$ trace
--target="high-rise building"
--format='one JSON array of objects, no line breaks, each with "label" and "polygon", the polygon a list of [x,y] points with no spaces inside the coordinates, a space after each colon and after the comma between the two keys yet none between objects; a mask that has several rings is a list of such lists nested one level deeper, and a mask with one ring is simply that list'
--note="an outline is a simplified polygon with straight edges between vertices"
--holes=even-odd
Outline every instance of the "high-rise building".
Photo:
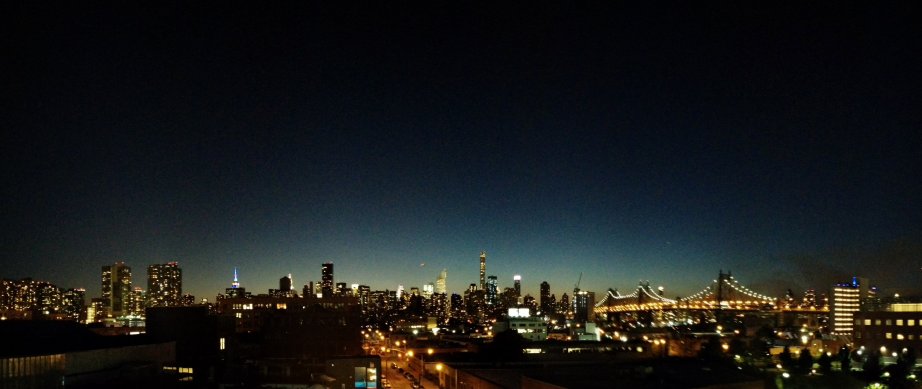
[{"label": "high-rise building", "polygon": [[852,335],[854,327],[854,314],[860,310],[860,300],[868,297],[868,282],[866,278],[853,277],[851,281],[834,285],[832,293],[832,303],[830,311],[830,315],[832,327],[832,333],[836,335]]},{"label": "high-rise building", "polygon": [[79,321],[86,321],[86,314],[85,289],[79,288],[69,289],[63,294],[64,310],[64,314],[73,319]]},{"label": "high-rise building", "polygon": [[235,266],[233,281],[231,287],[225,289],[225,294],[228,298],[232,298],[247,297],[247,293],[244,287],[242,287],[239,281],[237,268]]},{"label": "high-rise building", "polygon": [[446,286],[447,278],[447,269],[443,269],[440,273],[436,281],[435,288],[435,293],[443,294],[447,294],[447,284]]},{"label": "high-rise building", "polygon": [[370,300],[369,301],[371,291],[369,286],[365,285],[359,285],[357,289],[357,294],[359,301],[360,306],[363,312],[367,314],[369,310],[369,306]]},{"label": "high-rise building", "polygon": [[290,273],[286,276],[282,277],[279,281],[279,291],[283,294],[291,294],[292,288],[292,278]]},{"label": "high-rise building", "polygon": [[553,313],[551,299],[550,286],[547,281],[543,281],[540,285],[539,303],[541,314],[546,315]]},{"label": "high-rise building", "polygon": [[102,267],[102,297],[105,301],[105,317],[117,317],[125,315],[129,312],[130,297],[132,289],[131,280],[131,269],[123,262],[118,262],[114,264]]},{"label": "high-rise building", "polygon": [[132,316],[144,316],[147,303],[147,294],[142,288],[138,287],[134,287],[130,295],[129,302],[129,307],[128,314]]},{"label": "high-rise building", "polygon": [[329,298],[333,296],[334,292],[334,268],[332,262],[327,262],[322,264],[321,291],[323,298]]},{"label": "high-rise building", "polygon": [[521,291],[521,276],[519,275],[515,275],[513,276],[515,295],[516,293],[516,297],[520,297],[522,296]]},{"label": "high-rise building", "polygon": [[434,293],[434,284],[432,283],[428,283],[424,285],[423,286],[422,293],[422,297],[427,300],[431,299],[431,298]]},{"label": "high-rise building", "polygon": [[485,290],[486,286],[486,254],[483,250],[480,255],[480,290]]},{"label": "high-rise building", "polygon": [[148,278],[147,305],[150,307],[163,307],[182,306],[182,271],[177,262],[170,262],[163,264],[153,264],[148,266]]},{"label": "high-rise building", "polygon": [[497,276],[491,274],[488,278],[486,290],[486,304],[489,306],[495,306],[497,303],[498,293],[498,289]]},{"label": "high-rise building", "polygon": [[574,310],[574,320],[583,323],[593,320],[593,311],[592,309],[595,303],[595,297],[594,292],[580,291],[574,293],[573,303],[574,305],[573,312]]}]

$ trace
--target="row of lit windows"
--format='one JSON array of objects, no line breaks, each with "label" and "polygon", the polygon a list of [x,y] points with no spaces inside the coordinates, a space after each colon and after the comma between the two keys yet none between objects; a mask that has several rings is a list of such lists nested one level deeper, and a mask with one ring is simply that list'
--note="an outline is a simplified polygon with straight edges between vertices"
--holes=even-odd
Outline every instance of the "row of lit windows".
[{"label": "row of lit windows", "polygon": [[[922,336],[914,334],[905,334],[899,333],[895,334],[888,332],[883,335],[887,339],[906,340],[913,341],[917,339],[922,340]],[[856,333],[856,338],[862,338],[862,333],[858,332],[860,333]],[[871,338],[874,334],[869,334]],[[879,338],[879,333],[878,336]]]},{"label": "row of lit windows", "polygon": [[185,367],[167,366],[163,366],[163,370],[166,371],[177,372],[181,374],[193,374],[194,370],[190,367]]},{"label": "row of lit windows", "polygon": [[48,374],[54,372],[62,372],[64,369],[64,354],[49,355],[0,359],[0,383],[7,379],[11,379],[19,377],[27,377]]},{"label": "row of lit windows", "polygon": [[[874,319],[872,325],[872,319],[864,319],[862,324],[861,319],[856,319],[855,322],[856,325],[863,325],[867,326],[874,325],[880,326],[881,325],[890,326],[895,324],[897,326],[916,326],[917,321],[914,319],[884,319],[886,320],[878,319]],[[917,322],[922,325],[922,319]]]},{"label": "row of lit windows", "polygon": [[245,304],[233,304],[232,309],[237,310],[244,310],[263,309],[287,309],[287,303],[260,303],[258,304],[249,303]]},{"label": "row of lit windows", "polygon": [[510,326],[513,327],[535,327],[536,325],[536,323],[510,323]]}]

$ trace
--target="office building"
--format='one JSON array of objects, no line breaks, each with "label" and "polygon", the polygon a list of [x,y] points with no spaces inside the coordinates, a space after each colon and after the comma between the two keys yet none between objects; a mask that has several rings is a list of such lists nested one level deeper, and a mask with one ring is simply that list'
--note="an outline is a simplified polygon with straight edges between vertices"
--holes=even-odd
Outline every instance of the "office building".
[{"label": "office building", "polygon": [[854,327],[854,314],[859,311],[861,299],[868,297],[868,283],[866,278],[853,277],[852,281],[837,284],[833,287],[832,294],[832,302],[830,313],[832,333],[836,335],[851,335]]},{"label": "office building", "polygon": [[480,290],[486,290],[486,254],[483,250],[480,255]]},{"label": "office building", "polygon": [[239,281],[237,268],[235,266],[233,281],[231,287],[225,289],[225,294],[227,298],[238,298],[247,297],[248,293],[246,291],[244,287],[242,287]]},{"label": "office building", "polygon": [[494,307],[497,303],[498,295],[498,287],[497,278],[494,274],[488,277],[486,293],[486,304]]},{"label": "office building", "polygon": [[327,262],[322,265],[321,274],[322,272],[321,283],[321,291],[322,297],[327,298],[334,296],[334,268],[332,262]]},{"label": "office building", "polygon": [[515,275],[513,276],[514,288],[516,297],[521,297],[521,276],[519,275]]},{"label": "office building", "polygon": [[435,293],[443,294],[447,294],[447,269],[443,269],[440,273],[436,281],[435,288]]},{"label": "office building", "polygon": [[129,312],[130,308],[130,298],[132,290],[131,269],[123,262],[118,262],[114,264],[102,267],[102,297],[105,301],[104,314],[105,317],[116,317],[123,316]]},{"label": "office building", "polygon": [[581,323],[590,322],[593,318],[593,311],[592,309],[595,303],[595,297],[594,292],[580,291],[574,292],[573,304],[574,320]]},{"label": "office building", "polygon": [[541,314],[544,315],[552,314],[553,312],[551,299],[550,286],[547,281],[543,281],[540,285],[539,303]]},{"label": "office building", "polygon": [[163,264],[154,264],[148,266],[148,278],[147,303],[149,307],[163,307],[182,306],[182,271],[177,262],[170,262]]},{"label": "office building", "polygon": [[283,294],[290,295],[292,291],[292,278],[290,272],[287,276],[280,278],[279,283],[279,291]]}]

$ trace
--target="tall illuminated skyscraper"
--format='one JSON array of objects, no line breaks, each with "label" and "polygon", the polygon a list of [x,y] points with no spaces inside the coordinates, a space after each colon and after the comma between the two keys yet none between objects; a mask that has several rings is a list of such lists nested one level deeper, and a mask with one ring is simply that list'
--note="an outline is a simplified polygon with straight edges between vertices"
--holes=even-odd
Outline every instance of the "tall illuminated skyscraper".
[{"label": "tall illuminated skyscraper", "polygon": [[179,306],[183,305],[181,300],[182,292],[182,271],[177,262],[169,262],[164,264],[154,264],[148,266],[148,279],[147,304],[149,307],[174,306]]},{"label": "tall illuminated skyscraper", "polygon": [[443,269],[440,273],[436,281],[435,288],[435,293],[446,294],[447,290],[446,281],[447,283],[447,269]]},{"label": "tall illuminated skyscraper", "polygon": [[859,311],[861,299],[867,298],[869,293],[868,282],[866,278],[853,277],[850,282],[836,284],[833,288],[830,316],[832,323],[832,333],[836,335],[851,335],[854,327],[854,314]]},{"label": "tall illuminated skyscraper", "polygon": [[513,276],[514,284],[514,288],[516,296],[517,297],[521,297],[521,276],[519,275],[515,275]]},{"label": "tall illuminated skyscraper", "polygon": [[241,286],[238,277],[238,272],[236,266],[234,269],[234,275],[232,284],[230,288],[225,288],[225,295],[230,298],[246,297],[247,295],[245,288]]},{"label": "tall illuminated skyscraper", "polygon": [[483,250],[480,255],[480,290],[486,290],[486,254]]},{"label": "tall illuminated skyscraper", "polygon": [[322,265],[321,292],[323,298],[329,298],[333,296],[334,292],[334,268],[332,262],[327,262]]},{"label": "tall illuminated skyscraper", "polygon": [[486,291],[486,304],[489,305],[494,306],[497,304],[498,290],[497,276],[493,275],[489,275],[488,279]]},{"label": "tall illuminated skyscraper", "polygon": [[128,313],[130,307],[131,283],[131,269],[123,262],[118,262],[113,265],[102,266],[102,296],[105,301],[105,317],[117,317],[122,316]]}]

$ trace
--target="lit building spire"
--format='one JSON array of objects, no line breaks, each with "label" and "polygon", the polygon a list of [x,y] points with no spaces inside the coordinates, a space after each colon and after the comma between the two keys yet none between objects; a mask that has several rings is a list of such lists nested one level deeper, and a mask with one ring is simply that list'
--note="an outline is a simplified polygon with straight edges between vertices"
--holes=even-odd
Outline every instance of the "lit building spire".
[{"label": "lit building spire", "polygon": [[232,288],[237,288],[241,285],[240,284],[238,280],[238,274],[236,266],[234,269],[234,277],[232,285]]},{"label": "lit building spire", "polygon": [[480,254],[480,290],[485,290],[486,286],[486,254],[483,250]]}]

